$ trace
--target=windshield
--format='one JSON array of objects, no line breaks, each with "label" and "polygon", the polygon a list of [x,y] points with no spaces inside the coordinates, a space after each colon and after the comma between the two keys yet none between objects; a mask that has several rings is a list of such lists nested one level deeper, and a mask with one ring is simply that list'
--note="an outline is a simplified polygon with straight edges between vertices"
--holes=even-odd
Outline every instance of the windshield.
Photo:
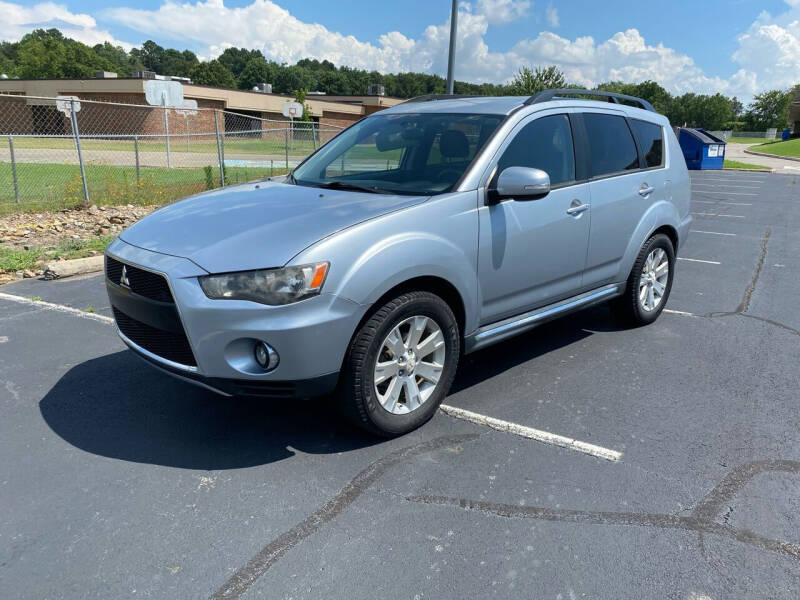
[{"label": "windshield", "polygon": [[357,123],[331,141],[292,172],[296,184],[383,193],[419,195],[432,195],[450,191],[502,120],[501,115],[423,113],[374,115]]}]

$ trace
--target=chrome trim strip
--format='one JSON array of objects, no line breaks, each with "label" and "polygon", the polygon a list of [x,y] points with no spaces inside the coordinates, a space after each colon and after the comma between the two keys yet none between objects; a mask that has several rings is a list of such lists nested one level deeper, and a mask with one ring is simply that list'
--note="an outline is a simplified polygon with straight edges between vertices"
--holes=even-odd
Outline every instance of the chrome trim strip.
[{"label": "chrome trim strip", "polygon": [[199,373],[198,368],[168,360],[153,353],[141,347],[125,336],[117,326],[117,332],[122,341],[133,350],[140,353],[154,361],[162,364],[168,367],[185,372],[192,373]]},{"label": "chrome trim strip", "polygon": [[162,367],[147,360],[142,356],[134,352],[134,353],[138,359],[146,363],[149,367],[153,368],[182,382],[191,384],[208,390],[225,397],[234,397],[230,394],[214,387],[204,382],[180,374]]},{"label": "chrome trim strip", "polygon": [[619,294],[619,284],[612,284],[607,286],[561,302],[525,313],[514,320],[476,333],[472,338],[473,342],[469,348],[469,352],[534,326],[541,321],[604,299]]}]

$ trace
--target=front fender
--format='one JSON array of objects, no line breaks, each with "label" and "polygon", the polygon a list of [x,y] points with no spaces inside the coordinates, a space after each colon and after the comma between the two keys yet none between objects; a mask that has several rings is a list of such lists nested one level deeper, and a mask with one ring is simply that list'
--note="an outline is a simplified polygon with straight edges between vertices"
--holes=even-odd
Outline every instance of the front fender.
[{"label": "front fender", "polygon": [[367,307],[373,304],[390,289],[411,279],[422,277],[436,277],[450,283],[460,295],[465,313],[465,334],[478,327],[479,287],[477,281],[477,256],[478,234],[477,199],[475,191],[444,195],[420,204],[360,224],[321,241],[294,258],[292,263],[299,264],[323,260],[330,261],[331,267],[325,284],[325,291],[348,299]]}]

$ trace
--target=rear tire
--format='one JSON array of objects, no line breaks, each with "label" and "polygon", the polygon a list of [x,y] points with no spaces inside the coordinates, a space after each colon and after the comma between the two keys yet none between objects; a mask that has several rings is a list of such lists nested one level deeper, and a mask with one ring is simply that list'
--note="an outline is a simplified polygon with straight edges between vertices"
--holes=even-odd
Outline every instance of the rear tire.
[{"label": "rear tire", "polygon": [[376,310],[354,335],[345,358],[338,393],[340,406],[344,414],[358,426],[372,433],[386,437],[398,436],[414,430],[432,418],[448,391],[456,372],[460,351],[460,338],[457,320],[447,303],[437,296],[427,292],[407,292],[388,302]]},{"label": "rear tire", "polygon": [[656,320],[664,308],[669,297],[674,274],[675,254],[671,240],[665,234],[656,234],[646,241],[639,253],[627,281],[624,293],[611,303],[613,313],[618,320],[627,325],[638,326],[650,324]]}]

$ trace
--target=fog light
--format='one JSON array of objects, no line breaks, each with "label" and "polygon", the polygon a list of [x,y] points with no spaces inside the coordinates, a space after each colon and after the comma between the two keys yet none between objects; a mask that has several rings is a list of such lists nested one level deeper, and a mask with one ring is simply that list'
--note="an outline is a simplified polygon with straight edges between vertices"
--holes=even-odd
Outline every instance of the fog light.
[{"label": "fog light", "polygon": [[279,364],[279,358],[277,352],[267,343],[260,341],[254,345],[254,354],[256,362],[265,370],[273,370]]}]

